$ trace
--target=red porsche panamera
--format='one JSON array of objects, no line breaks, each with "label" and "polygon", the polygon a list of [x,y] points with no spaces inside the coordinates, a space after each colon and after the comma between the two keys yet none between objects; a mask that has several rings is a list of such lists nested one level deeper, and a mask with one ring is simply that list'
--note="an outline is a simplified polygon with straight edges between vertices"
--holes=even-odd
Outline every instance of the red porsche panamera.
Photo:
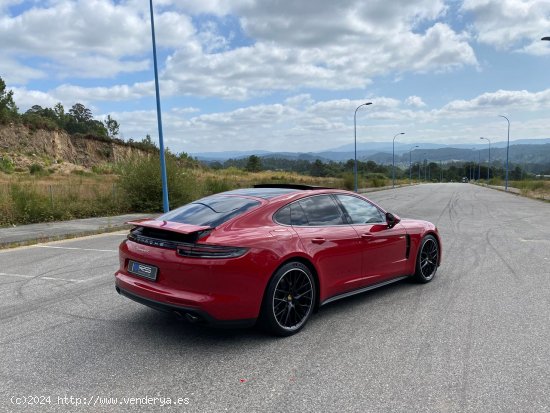
[{"label": "red porsche panamera", "polygon": [[259,185],[253,188],[228,191],[198,200],[167,213],[158,218],[131,222],[135,226],[120,246],[120,268],[116,273],[116,290],[121,294],[156,309],[174,313],[192,322],[231,326],[251,325],[259,321],[270,331],[279,335],[290,335],[299,331],[318,307],[335,300],[359,293],[409,277],[423,283],[430,282],[436,273],[441,257],[441,242],[437,229],[432,223],[418,220],[402,220],[361,196],[349,191],[294,185]]}]

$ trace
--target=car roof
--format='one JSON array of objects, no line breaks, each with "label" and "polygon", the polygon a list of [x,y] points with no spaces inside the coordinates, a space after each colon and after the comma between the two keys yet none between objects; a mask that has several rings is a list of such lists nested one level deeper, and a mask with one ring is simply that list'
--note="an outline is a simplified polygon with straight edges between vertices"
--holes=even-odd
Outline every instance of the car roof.
[{"label": "car roof", "polygon": [[298,198],[307,195],[315,195],[323,193],[330,193],[349,192],[347,191],[334,188],[296,184],[260,184],[255,186],[252,188],[246,188],[228,191],[216,194],[216,195],[243,196],[263,199],[269,201],[281,197],[287,199],[289,195],[294,195]]},{"label": "car roof", "polygon": [[251,188],[236,189],[231,191],[222,192],[215,195],[237,195],[249,197],[260,198],[268,200],[284,195],[303,193],[306,191],[308,192],[320,190],[336,190],[333,188],[329,188],[318,186],[295,184],[258,184]]},{"label": "car roof", "polygon": [[281,188],[245,188],[241,189],[233,190],[215,194],[218,195],[238,195],[247,197],[251,197],[260,198],[268,200],[283,195],[291,194],[300,191],[295,189]]}]

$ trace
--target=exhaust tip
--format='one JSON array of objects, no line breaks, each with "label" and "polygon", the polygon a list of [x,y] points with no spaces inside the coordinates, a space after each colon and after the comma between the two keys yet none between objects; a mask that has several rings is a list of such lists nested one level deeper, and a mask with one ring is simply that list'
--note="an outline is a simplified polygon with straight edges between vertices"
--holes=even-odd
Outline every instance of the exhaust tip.
[{"label": "exhaust tip", "polygon": [[200,320],[199,317],[196,316],[192,314],[188,313],[186,313],[185,316],[188,321],[192,323],[195,323],[199,321]]},{"label": "exhaust tip", "polygon": [[183,320],[192,323],[197,323],[202,321],[202,317],[195,315],[191,313],[183,313],[179,311],[176,310],[172,312],[179,320]]}]

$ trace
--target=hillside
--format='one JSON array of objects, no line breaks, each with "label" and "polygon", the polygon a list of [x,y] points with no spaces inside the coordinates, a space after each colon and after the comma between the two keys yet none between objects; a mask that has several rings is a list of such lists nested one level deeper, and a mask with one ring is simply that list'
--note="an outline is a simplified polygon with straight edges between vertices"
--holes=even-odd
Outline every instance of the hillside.
[{"label": "hillside", "polygon": [[0,125],[0,160],[11,164],[15,170],[27,171],[31,165],[36,164],[48,169],[52,172],[69,172],[76,169],[87,169],[97,165],[108,163],[115,163],[133,156],[146,156],[150,152],[119,141],[97,139],[93,137],[79,134],[70,135],[66,132],[61,130],[50,131],[46,130],[32,130],[22,125]]}]

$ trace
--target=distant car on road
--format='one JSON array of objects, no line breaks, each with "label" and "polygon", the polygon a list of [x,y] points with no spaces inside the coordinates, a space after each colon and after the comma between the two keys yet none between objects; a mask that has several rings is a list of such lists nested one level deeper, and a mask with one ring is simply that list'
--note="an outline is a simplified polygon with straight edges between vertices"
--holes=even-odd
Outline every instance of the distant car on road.
[{"label": "distant car on road", "polygon": [[358,194],[342,190],[295,185],[260,185],[256,187],[223,192],[192,202],[157,218],[130,222],[134,227],[120,246],[120,268],[115,274],[117,292],[155,309],[171,312],[192,322],[231,326],[252,325],[258,321],[272,333],[283,336],[292,335],[300,330],[319,306],[409,277],[422,283],[431,282],[441,261],[441,242],[436,226],[426,221],[401,219]]},{"label": "distant car on road", "polygon": [[468,183],[469,181],[467,177],[463,177],[462,179],[462,183]]}]

